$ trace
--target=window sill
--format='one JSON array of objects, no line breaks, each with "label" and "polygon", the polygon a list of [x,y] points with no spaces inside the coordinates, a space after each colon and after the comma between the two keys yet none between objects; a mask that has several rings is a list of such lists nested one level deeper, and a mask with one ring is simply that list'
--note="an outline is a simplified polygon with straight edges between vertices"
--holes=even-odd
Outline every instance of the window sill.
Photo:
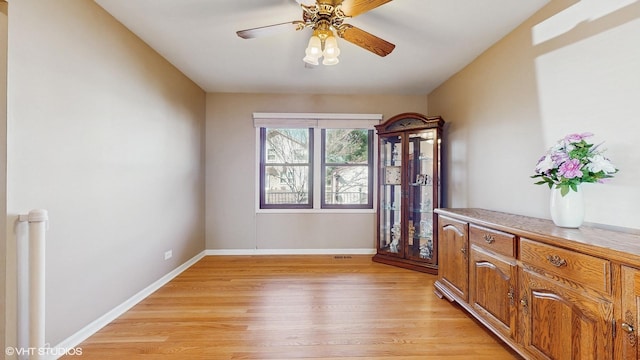
[{"label": "window sill", "polygon": [[256,209],[256,214],[333,214],[337,213],[348,214],[374,214],[376,209]]}]

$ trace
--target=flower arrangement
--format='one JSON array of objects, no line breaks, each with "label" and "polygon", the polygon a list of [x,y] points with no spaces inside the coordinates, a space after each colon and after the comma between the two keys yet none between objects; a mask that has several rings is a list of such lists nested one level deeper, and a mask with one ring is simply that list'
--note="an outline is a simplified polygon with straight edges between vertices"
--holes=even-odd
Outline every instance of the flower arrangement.
[{"label": "flower arrangement", "polygon": [[551,188],[555,187],[561,189],[561,195],[565,196],[570,190],[577,191],[577,186],[582,183],[603,183],[619,170],[603,154],[604,150],[599,150],[599,145],[595,146],[584,139],[594,135],[589,133],[570,134],[561,139],[553,146],[547,152],[538,162],[535,168],[535,175],[530,177],[542,179],[534,184],[546,184]]}]

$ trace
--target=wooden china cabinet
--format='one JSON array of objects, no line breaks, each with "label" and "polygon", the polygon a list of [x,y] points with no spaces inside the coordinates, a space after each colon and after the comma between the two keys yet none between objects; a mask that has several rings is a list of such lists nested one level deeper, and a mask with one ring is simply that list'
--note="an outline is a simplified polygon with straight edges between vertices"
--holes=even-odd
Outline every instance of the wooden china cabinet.
[{"label": "wooden china cabinet", "polygon": [[377,226],[377,251],[373,261],[429,273],[436,274],[438,266],[438,233],[433,229],[436,218],[433,210],[441,205],[441,159],[440,152],[444,122],[441,117],[429,117],[416,113],[402,113],[375,127],[379,136]]}]

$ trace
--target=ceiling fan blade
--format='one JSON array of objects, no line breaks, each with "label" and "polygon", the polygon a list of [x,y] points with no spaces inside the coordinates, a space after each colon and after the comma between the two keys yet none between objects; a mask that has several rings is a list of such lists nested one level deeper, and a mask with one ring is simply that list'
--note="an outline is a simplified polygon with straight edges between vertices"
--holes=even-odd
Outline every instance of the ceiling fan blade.
[{"label": "ceiling fan blade", "polygon": [[389,2],[393,0],[343,0],[341,8],[345,15],[353,17],[371,10]]},{"label": "ceiling fan blade", "polygon": [[236,32],[238,36],[244,39],[250,39],[259,37],[268,36],[284,32],[291,30],[302,30],[305,26],[305,22],[297,20],[295,21],[259,27],[250,29],[242,30]]},{"label": "ceiling fan blade", "polygon": [[395,47],[395,45],[358,28],[348,24],[343,24],[337,29],[338,36],[352,43],[378,55],[383,57],[391,53]]}]

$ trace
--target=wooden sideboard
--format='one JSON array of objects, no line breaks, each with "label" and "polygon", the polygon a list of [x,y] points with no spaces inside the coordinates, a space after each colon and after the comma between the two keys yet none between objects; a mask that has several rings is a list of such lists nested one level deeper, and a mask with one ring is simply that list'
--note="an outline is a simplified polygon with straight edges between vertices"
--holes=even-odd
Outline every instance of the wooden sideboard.
[{"label": "wooden sideboard", "polygon": [[437,295],[458,303],[475,318],[526,359],[640,359],[638,335],[640,328],[640,234],[607,230],[585,226],[575,229],[559,228],[548,220],[486,210],[465,208],[461,209],[437,209],[439,240],[439,272],[434,291]]}]

